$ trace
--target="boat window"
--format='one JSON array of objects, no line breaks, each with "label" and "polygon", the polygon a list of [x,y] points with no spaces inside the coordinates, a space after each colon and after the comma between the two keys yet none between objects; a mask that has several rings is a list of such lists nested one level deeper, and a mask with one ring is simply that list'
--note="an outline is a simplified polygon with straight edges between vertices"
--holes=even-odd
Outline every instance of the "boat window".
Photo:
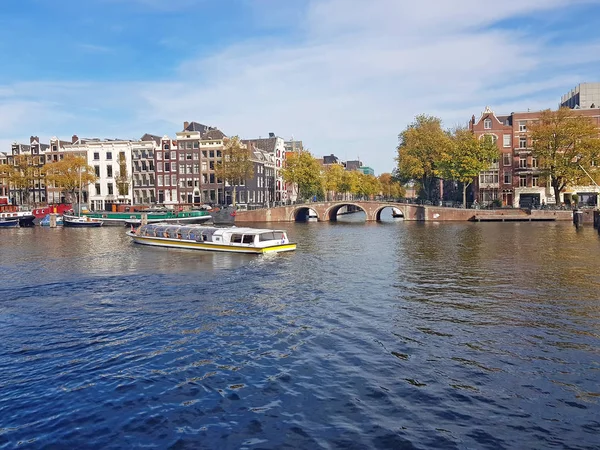
[{"label": "boat window", "polygon": [[283,232],[276,231],[272,232],[261,233],[258,240],[262,241],[279,240],[280,240],[284,239],[284,235]]},{"label": "boat window", "polygon": [[242,235],[240,234],[233,234],[231,237],[230,242],[233,243],[241,243],[242,241]]},{"label": "boat window", "polygon": [[254,241],[254,235],[244,235],[243,238],[242,242],[245,244],[252,244]]}]

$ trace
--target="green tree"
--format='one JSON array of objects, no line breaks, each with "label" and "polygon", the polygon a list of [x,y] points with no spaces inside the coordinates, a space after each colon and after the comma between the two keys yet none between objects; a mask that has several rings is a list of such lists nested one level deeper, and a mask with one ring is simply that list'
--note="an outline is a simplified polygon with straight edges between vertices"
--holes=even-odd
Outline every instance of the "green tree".
[{"label": "green tree", "polygon": [[537,158],[540,171],[549,181],[554,191],[555,201],[559,202],[560,194],[567,186],[579,184],[587,177],[585,171],[593,170],[595,164],[600,158],[600,141],[598,137],[598,129],[589,117],[585,117],[573,110],[566,108],[562,108],[556,111],[547,110],[542,112],[538,120],[528,126],[532,140],[532,155]]},{"label": "green tree", "polygon": [[305,150],[301,152],[292,154],[287,157],[285,165],[282,171],[282,176],[286,182],[296,186],[299,199],[308,199],[317,196],[317,198],[323,198],[324,194],[323,178],[321,174],[321,164],[312,156],[310,152]]},{"label": "green tree", "polygon": [[126,196],[129,194],[130,180],[127,170],[126,158],[124,152],[120,152],[118,160],[119,168],[119,175],[115,178],[117,189],[119,196]]},{"label": "green tree", "polygon": [[85,157],[66,154],[63,159],[58,161],[47,163],[43,166],[42,171],[45,175],[47,183],[51,183],[55,187],[71,194],[72,198],[76,196],[76,192],[80,192],[77,198],[79,205],[81,202],[80,196],[81,192],[81,187],[95,182],[97,178],[93,167],[89,166]]},{"label": "green tree", "polygon": [[448,133],[450,138],[450,144],[440,156],[440,160],[437,166],[436,172],[441,178],[455,180],[463,184],[463,206],[466,207],[466,191],[468,187],[481,171],[488,170],[493,162],[499,158],[499,151],[496,145],[493,141],[490,136],[485,136],[481,139],[477,139],[470,130],[463,128],[460,128]]},{"label": "green tree", "polygon": [[441,120],[436,117],[425,115],[419,115],[399,136],[399,144],[397,148],[397,174],[403,182],[414,180],[419,184],[422,196],[428,200],[432,200],[436,178],[436,171],[442,155],[451,145],[450,137],[442,128]]},{"label": "green tree", "polygon": [[1,172],[11,188],[19,192],[19,203],[24,204],[29,201],[30,189],[36,178],[40,178],[41,176],[39,165],[39,157],[35,157],[29,154],[23,154],[19,155],[15,155],[13,159],[13,164],[8,164],[2,165]]},{"label": "green tree", "polygon": [[222,153],[222,160],[215,165],[215,172],[216,178],[226,182],[232,186],[232,205],[236,206],[236,194],[237,186],[246,181],[254,177],[254,164],[252,160],[250,151],[240,140],[237,135],[226,140]]},{"label": "green tree", "polygon": [[334,200],[337,198],[337,194],[340,189],[342,178],[344,171],[344,167],[340,164],[332,164],[325,169],[323,174],[324,180],[323,182],[328,200]]},{"label": "green tree", "polygon": [[360,184],[360,195],[364,197],[365,199],[369,199],[381,192],[381,184],[378,178],[373,175],[369,175],[363,174],[359,172]]}]

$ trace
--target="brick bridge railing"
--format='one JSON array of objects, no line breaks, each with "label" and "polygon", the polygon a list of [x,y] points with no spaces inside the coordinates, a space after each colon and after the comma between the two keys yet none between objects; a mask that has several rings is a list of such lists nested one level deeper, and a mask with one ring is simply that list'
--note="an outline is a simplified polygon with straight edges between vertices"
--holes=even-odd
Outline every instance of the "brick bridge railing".
[{"label": "brick bridge railing", "polygon": [[[430,206],[400,203],[369,201],[336,201],[334,202],[318,202],[260,209],[248,211],[237,211],[234,222],[293,222],[307,214],[309,209],[315,212],[319,221],[336,221],[338,211],[345,206],[353,206],[365,212],[367,221],[379,221],[383,210],[387,208],[394,208],[399,211],[405,220],[414,221],[470,221],[474,216],[491,215],[526,215],[542,213],[542,211],[529,212],[525,210],[517,209],[502,210],[468,209]],[[560,211],[566,214],[557,214],[557,220],[570,220],[570,213],[566,211]]]}]

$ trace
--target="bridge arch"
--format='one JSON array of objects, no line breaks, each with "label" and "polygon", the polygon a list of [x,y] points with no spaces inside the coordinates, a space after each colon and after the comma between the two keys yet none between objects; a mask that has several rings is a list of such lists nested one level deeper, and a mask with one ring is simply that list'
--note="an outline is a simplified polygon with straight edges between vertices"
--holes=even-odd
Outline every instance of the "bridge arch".
[{"label": "bridge arch", "polygon": [[387,209],[391,209],[392,216],[393,218],[404,219],[405,217],[405,211],[401,208],[396,205],[388,205],[383,205],[377,208],[374,212],[374,218],[377,222],[382,220],[381,215],[383,211]]},{"label": "bridge arch", "polygon": [[348,201],[347,203],[342,201],[335,204],[327,208],[324,212],[322,216],[322,221],[337,221],[337,216],[339,211],[344,207],[352,206],[365,213],[367,222],[369,219],[369,213],[364,207],[359,204],[355,202]]},{"label": "bridge arch", "polygon": [[305,205],[293,209],[292,214],[290,220],[292,222],[299,222],[320,221],[319,214],[316,208]]}]

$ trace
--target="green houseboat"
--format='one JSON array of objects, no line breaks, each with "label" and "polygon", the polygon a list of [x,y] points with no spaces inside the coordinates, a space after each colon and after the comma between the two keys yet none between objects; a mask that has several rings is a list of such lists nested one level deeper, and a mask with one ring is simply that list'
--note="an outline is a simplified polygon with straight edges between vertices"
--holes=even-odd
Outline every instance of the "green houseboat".
[{"label": "green houseboat", "polygon": [[153,223],[164,222],[168,223],[195,224],[203,223],[208,221],[213,218],[207,211],[201,210],[197,210],[177,211],[165,208],[158,209],[147,209],[142,211],[128,212],[112,212],[102,211],[86,212],[82,215],[92,218],[101,219],[105,225],[119,226],[140,225],[144,214],[148,223]]}]

